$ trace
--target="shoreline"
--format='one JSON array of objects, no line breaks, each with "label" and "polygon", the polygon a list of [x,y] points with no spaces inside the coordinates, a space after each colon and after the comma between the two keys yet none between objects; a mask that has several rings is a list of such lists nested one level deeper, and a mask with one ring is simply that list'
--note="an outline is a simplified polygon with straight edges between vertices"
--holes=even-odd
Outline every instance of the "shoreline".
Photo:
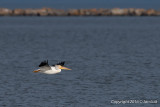
[{"label": "shoreline", "polygon": [[67,10],[60,9],[48,8],[34,9],[28,8],[30,9],[12,9],[4,8],[0,8],[0,16],[160,16],[160,10],[149,9],[137,8],[123,8],[125,9],[119,8],[115,8],[109,9],[105,8],[95,9],[97,8],[87,9],[65,9]]}]

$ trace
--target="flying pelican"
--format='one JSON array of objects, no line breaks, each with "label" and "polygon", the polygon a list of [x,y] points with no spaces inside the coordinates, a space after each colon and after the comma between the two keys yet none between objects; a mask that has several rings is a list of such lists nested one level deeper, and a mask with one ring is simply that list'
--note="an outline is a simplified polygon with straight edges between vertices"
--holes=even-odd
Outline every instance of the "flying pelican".
[{"label": "flying pelican", "polygon": [[62,62],[58,63],[55,65],[50,66],[48,63],[48,59],[47,61],[44,61],[40,63],[39,67],[40,68],[32,72],[38,73],[37,72],[48,74],[54,74],[62,72],[61,71],[61,69],[70,70],[72,70],[66,67],[64,67],[65,62]]}]

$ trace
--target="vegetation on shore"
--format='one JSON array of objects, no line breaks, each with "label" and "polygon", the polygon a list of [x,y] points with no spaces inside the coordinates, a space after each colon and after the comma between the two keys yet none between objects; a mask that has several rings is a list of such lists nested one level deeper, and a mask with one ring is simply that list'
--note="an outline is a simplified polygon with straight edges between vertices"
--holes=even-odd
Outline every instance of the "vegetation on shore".
[{"label": "vegetation on shore", "polygon": [[102,9],[104,8],[98,9],[95,8],[91,9],[69,9],[65,10],[61,9],[45,8],[37,9],[12,9],[4,8],[0,8],[0,16],[160,16],[160,11],[152,9],[147,9],[149,10],[144,9],[134,8],[127,8],[123,9],[119,8],[107,9]]}]

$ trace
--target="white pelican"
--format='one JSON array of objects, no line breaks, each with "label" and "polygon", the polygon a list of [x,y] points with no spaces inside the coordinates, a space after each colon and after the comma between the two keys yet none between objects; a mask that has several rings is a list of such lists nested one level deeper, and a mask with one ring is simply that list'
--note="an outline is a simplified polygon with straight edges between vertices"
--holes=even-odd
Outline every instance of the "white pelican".
[{"label": "white pelican", "polygon": [[34,71],[33,72],[37,73],[38,72],[48,74],[54,74],[62,72],[61,71],[61,69],[70,70],[72,70],[66,67],[64,67],[64,63],[66,62],[62,62],[58,63],[55,65],[50,66],[48,63],[48,59],[47,61],[44,61],[40,63],[39,68],[41,68]]}]

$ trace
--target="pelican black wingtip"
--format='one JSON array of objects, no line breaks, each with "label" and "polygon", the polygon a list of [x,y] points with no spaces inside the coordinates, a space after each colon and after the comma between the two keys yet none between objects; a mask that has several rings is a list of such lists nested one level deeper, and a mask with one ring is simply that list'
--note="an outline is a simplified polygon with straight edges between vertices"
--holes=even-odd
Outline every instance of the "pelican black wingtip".
[{"label": "pelican black wingtip", "polygon": [[49,66],[48,61],[49,60],[44,60],[46,61],[41,62],[39,66],[40,67],[45,66]]},{"label": "pelican black wingtip", "polygon": [[59,65],[64,66],[65,62],[66,61],[63,61],[58,63],[55,65]]}]

